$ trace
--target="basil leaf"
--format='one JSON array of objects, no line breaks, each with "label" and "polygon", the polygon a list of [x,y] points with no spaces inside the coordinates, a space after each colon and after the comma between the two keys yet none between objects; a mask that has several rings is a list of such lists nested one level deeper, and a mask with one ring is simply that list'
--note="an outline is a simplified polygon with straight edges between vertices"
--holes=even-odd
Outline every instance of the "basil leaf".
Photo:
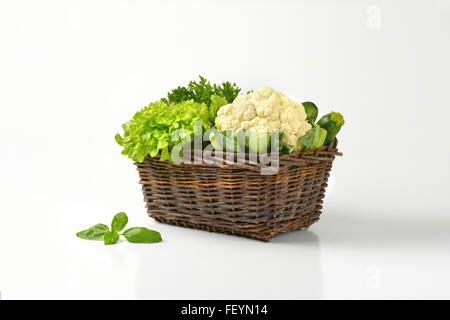
[{"label": "basil leaf", "polygon": [[77,237],[88,240],[99,240],[103,239],[105,232],[109,232],[109,227],[103,224],[97,224],[92,227],[88,229],[81,231],[77,233],[76,234]]},{"label": "basil leaf", "polygon": [[104,234],[104,244],[107,245],[116,244],[119,240],[119,236],[118,234],[114,232],[109,231]]},{"label": "basil leaf", "polygon": [[128,223],[128,219],[127,215],[123,212],[118,212],[114,217],[111,224],[111,231],[114,232],[118,232],[124,229],[127,223]]},{"label": "basil leaf", "polygon": [[144,227],[134,227],[124,231],[123,235],[129,242],[134,243],[154,243],[162,241],[162,239],[160,233],[156,231],[148,229]]}]

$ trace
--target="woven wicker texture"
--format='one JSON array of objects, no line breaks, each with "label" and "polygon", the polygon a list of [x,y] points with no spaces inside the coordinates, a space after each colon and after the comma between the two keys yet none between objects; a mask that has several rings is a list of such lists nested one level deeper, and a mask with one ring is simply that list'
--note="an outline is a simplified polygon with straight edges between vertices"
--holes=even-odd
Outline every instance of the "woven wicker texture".
[{"label": "woven wicker texture", "polygon": [[243,236],[268,241],[280,233],[308,227],[319,219],[328,178],[334,157],[341,154],[337,151],[337,139],[326,147],[310,151],[279,155],[279,171],[273,175],[260,175],[261,165],[247,163],[243,164],[176,164],[156,158],[147,157],[142,163],[136,163],[149,216],[160,222],[199,229]]}]

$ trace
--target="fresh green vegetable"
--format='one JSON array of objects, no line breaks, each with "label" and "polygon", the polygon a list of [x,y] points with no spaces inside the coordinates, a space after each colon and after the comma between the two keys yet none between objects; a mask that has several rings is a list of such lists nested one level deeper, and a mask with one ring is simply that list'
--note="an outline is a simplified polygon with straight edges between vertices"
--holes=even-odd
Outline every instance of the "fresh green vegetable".
[{"label": "fresh green vegetable", "polygon": [[307,119],[306,119],[310,124],[314,124],[318,115],[318,109],[316,105],[314,103],[310,102],[304,102],[301,104],[305,107],[304,108],[307,115]]},{"label": "fresh green vegetable", "polygon": [[104,224],[96,224],[90,228],[79,232],[76,235],[80,238],[88,240],[99,240],[103,239],[105,232],[109,231],[109,227]]},{"label": "fresh green vegetable", "polygon": [[77,233],[76,234],[79,238],[90,240],[99,240],[103,239],[105,245],[117,244],[121,235],[123,235],[129,242],[136,243],[153,243],[163,241],[159,232],[142,227],[135,227],[127,229],[122,234],[118,233],[124,228],[128,222],[128,217],[124,212],[120,212],[114,216],[111,225],[111,232],[109,227],[103,224],[97,224],[90,228]]},{"label": "fresh green vegetable", "polygon": [[162,161],[166,160],[171,161],[171,155],[169,150],[167,149],[169,148],[165,148],[161,151],[161,155],[160,160]]},{"label": "fresh green vegetable", "polygon": [[[239,130],[233,134],[233,138],[235,146],[234,150],[236,150],[236,152],[246,152],[248,149],[249,134],[247,130],[240,129],[242,130]],[[232,133],[231,129],[226,131],[227,132]]]},{"label": "fresh green vegetable", "polygon": [[[344,122],[342,114],[333,112],[326,115],[319,120],[318,124],[313,124],[313,128],[305,135],[299,138],[302,145],[301,151],[305,151],[319,148],[332,141],[334,137],[339,131]],[[295,149],[293,146],[283,143],[282,139],[284,135],[281,131],[276,137],[274,132],[270,133],[262,132],[257,132],[250,130],[240,130],[245,134],[246,150],[255,153],[264,153],[273,150],[277,150],[283,153],[292,153]],[[239,149],[239,145],[236,143],[237,139],[233,135],[231,129],[221,132],[216,131],[210,135],[210,140],[215,150],[225,150],[224,145],[228,142],[231,146],[230,139],[234,138],[235,151],[244,149]],[[317,109],[315,105],[311,103],[306,103],[307,106],[310,106],[309,111],[310,121],[314,121],[317,116]],[[233,151],[228,148],[227,151]]]},{"label": "fresh green vegetable", "polygon": [[163,98],[162,101],[170,105],[177,104],[191,99],[198,103],[204,103],[209,107],[211,103],[211,97],[214,95],[225,98],[228,103],[232,103],[241,90],[235,83],[225,82],[220,85],[215,84],[211,85],[207,79],[199,75],[199,82],[194,81],[190,81],[187,87],[180,87],[180,86],[168,93],[167,98]]},{"label": "fresh green vegetable", "polygon": [[283,153],[287,154],[292,153],[295,149],[295,147],[288,144],[283,143],[285,142],[280,141],[280,147],[279,149],[281,153]]},{"label": "fresh green vegetable", "polygon": [[236,132],[234,134],[232,130],[228,130],[221,132],[218,134],[222,134],[223,148],[224,151],[244,152],[248,151],[248,134],[247,130],[243,130],[241,129]]},{"label": "fresh green vegetable", "polygon": [[283,142],[282,140],[284,136],[283,132],[274,131],[270,133],[270,146],[271,150],[277,151],[283,153],[291,153],[295,150],[294,146],[292,146]]},{"label": "fresh green vegetable", "polygon": [[119,234],[116,232],[110,231],[106,231],[104,235],[104,243],[105,245],[109,245],[116,244],[119,240]]},{"label": "fresh green vegetable", "polygon": [[[193,136],[195,127],[193,122],[197,121],[201,122],[202,129],[209,129],[211,125],[208,108],[204,103],[200,104],[190,100],[169,106],[161,101],[150,104],[136,113],[131,120],[122,125],[124,131],[123,138],[120,134],[116,134],[115,138],[117,143],[124,147],[122,154],[127,155],[136,162],[142,162],[147,155],[154,157],[161,151],[161,160],[170,160],[169,148],[183,141],[187,135],[190,141]],[[172,133],[178,129],[183,129],[183,133],[173,136]]]},{"label": "fresh green vegetable", "polygon": [[126,230],[123,234],[123,235],[129,242],[134,243],[153,243],[162,241],[162,239],[160,233],[156,231],[148,229],[144,227],[136,227]]},{"label": "fresh green vegetable", "polygon": [[300,138],[300,140],[302,144],[302,150],[300,151],[305,151],[322,147],[324,143],[325,139],[327,135],[327,131],[319,126],[320,125],[314,125],[312,129],[305,135]]},{"label": "fresh green vegetable", "polygon": [[343,117],[340,113],[336,112],[330,112],[322,117],[317,123],[320,127],[324,128],[327,132],[327,135],[324,142],[324,145],[328,145],[329,143],[333,141],[334,138],[340,130],[342,126],[343,126],[345,122]]},{"label": "fresh green vegetable", "polygon": [[283,142],[282,139],[284,137],[284,133],[275,131],[268,133],[263,132],[257,133],[250,131],[248,133],[249,138],[248,141],[248,148],[251,152],[258,153],[270,153],[273,149],[273,151],[277,151],[283,153],[292,153],[296,149],[292,146]]},{"label": "fresh green vegetable", "polygon": [[266,133],[256,133],[251,131],[243,130],[233,133],[232,130],[228,130],[221,132],[217,130],[213,130],[210,135],[210,140],[212,145],[216,151],[228,151],[241,152],[250,150],[256,153],[259,151],[260,144],[262,150],[262,146],[270,146],[270,136]]},{"label": "fresh green vegetable", "polygon": [[224,137],[223,136],[219,131],[215,130],[213,132],[212,130],[209,137],[211,144],[216,151],[223,151],[224,149],[224,140],[223,142]]},{"label": "fresh green vegetable", "polygon": [[116,214],[113,219],[111,224],[111,228],[112,232],[118,232],[124,229],[124,228],[128,222],[128,218],[126,214],[123,212],[119,212],[121,213]]},{"label": "fresh green vegetable", "polygon": [[228,82],[224,82],[220,85],[214,84],[213,87],[213,94],[223,97],[227,100],[228,104],[229,103],[233,102],[235,98],[240,94],[238,93],[242,90],[235,84],[237,83],[231,83],[227,81]]},{"label": "fresh green vegetable", "polygon": [[271,133],[263,132],[261,132],[249,131],[249,136],[248,143],[249,151],[255,153],[269,153],[271,149],[271,140],[272,136]]},{"label": "fresh green vegetable", "polygon": [[216,151],[244,152],[245,150],[245,140],[246,142],[245,132],[242,130],[234,134],[231,130],[226,130],[228,131],[221,132],[216,129],[210,132],[209,140]]},{"label": "fresh green vegetable", "polygon": [[210,133],[210,141],[215,150],[220,151],[248,152],[249,151],[255,153],[263,153],[270,152],[273,150],[285,153],[292,153],[296,148],[281,141],[285,133],[272,131],[271,133],[263,132],[258,133],[250,130],[240,130],[233,134],[231,130],[228,130],[221,132],[216,129]]},{"label": "fresh green vegetable", "polygon": [[211,122],[214,122],[218,109],[224,105],[225,105],[228,103],[226,99],[223,97],[216,95],[212,95],[211,98],[211,103],[209,107],[209,111],[210,117],[212,120]]}]

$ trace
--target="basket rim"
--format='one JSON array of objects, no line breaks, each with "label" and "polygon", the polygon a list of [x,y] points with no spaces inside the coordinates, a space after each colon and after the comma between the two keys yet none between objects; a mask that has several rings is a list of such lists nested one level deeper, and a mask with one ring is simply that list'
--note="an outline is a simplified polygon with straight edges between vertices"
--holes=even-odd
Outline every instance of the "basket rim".
[{"label": "basket rim", "polygon": [[[149,155],[146,156],[143,162],[139,163],[135,162],[135,165],[145,164],[145,163],[157,161],[175,166],[188,166],[219,167],[223,169],[246,169],[259,171],[263,168],[267,168],[268,166],[264,164],[252,162],[245,156],[245,162],[243,163],[235,161],[236,157],[240,155],[248,155],[248,153],[225,152],[211,151],[211,157],[209,158],[199,157],[197,154],[199,150],[194,149],[191,153],[191,163],[177,163],[166,160],[160,161],[160,153],[153,157]],[[328,163],[333,161],[335,156],[343,156],[343,153],[338,151],[337,147],[338,141],[336,137],[335,137],[332,143],[323,147],[306,151],[297,151],[289,154],[279,153],[268,154],[264,157],[270,157],[271,161],[275,160],[271,158],[273,155],[278,156],[277,160],[280,167],[303,166]],[[216,155],[220,157],[218,162]]]},{"label": "basket rim", "polygon": [[[236,163],[236,157],[239,155],[245,155],[244,153],[228,152],[223,152],[211,151],[211,157],[207,158],[198,155],[199,150],[192,150],[190,161],[190,163],[177,163],[166,160],[160,161],[160,153],[153,157],[149,155],[146,156],[143,162],[139,163],[135,162],[137,166],[147,163],[156,161],[174,166],[191,166],[214,167],[219,167],[223,169],[245,169],[255,171],[259,171],[264,168],[270,168],[267,165],[252,161],[249,160],[247,156],[243,157],[244,162],[240,161]],[[278,166],[286,168],[289,167],[302,167],[314,165],[326,164],[332,162],[336,156],[343,156],[343,153],[338,151],[337,147],[338,141],[336,137],[335,137],[332,143],[317,149],[305,151],[297,151],[289,154],[279,153],[263,155],[266,157],[270,157],[274,155],[279,157],[274,158],[270,158],[270,161],[278,162]]]}]

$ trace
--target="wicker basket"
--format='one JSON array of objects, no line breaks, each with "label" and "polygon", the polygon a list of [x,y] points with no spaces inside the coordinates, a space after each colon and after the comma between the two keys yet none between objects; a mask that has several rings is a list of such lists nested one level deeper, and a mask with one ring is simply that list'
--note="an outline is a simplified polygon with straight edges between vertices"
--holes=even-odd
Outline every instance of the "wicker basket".
[{"label": "wicker basket", "polygon": [[273,175],[260,175],[261,165],[244,163],[205,164],[176,164],[166,161],[160,161],[158,157],[148,157],[141,163],[136,163],[139,173],[147,209],[149,216],[160,222],[187,227],[237,235],[268,241],[280,233],[308,227],[319,219],[328,178],[334,157],[342,154],[337,151],[337,139],[329,145],[316,150],[279,155],[279,171]]}]

